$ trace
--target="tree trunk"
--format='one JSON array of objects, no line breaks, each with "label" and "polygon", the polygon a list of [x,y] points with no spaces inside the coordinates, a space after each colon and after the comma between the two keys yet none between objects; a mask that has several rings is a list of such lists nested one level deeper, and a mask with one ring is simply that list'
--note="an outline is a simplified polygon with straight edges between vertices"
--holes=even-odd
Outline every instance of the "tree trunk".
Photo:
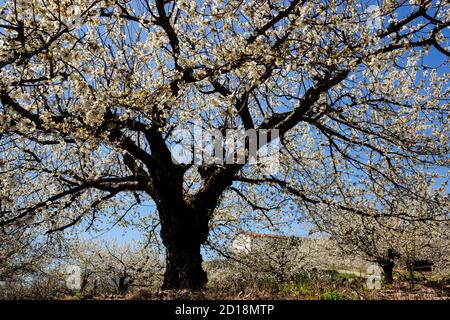
[{"label": "tree trunk", "polygon": [[166,249],[166,270],[164,276],[164,280],[162,288],[163,290],[170,289],[182,289],[199,290],[203,289],[207,282],[207,275],[202,266],[202,257],[200,251],[201,244],[197,243],[191,247],[184,247],[182,248],[174,246],[168,246]]},{"label": "tree trunk", "polygon": [[176,205],[172,202],[169,207],[163,205],[159,210],[161,221],[161,236],[166,249],[166,267],[162,289],[180,289],[199,290],[203,289],[207,282],[207,277],[206,273],[202,268],[201,245],[206,241],[208,234],[208,216],[206,210],[191,207],[184,203]]},{"label": "tree trunk", "polygon": [[393,281],[393,270],[395,265],[394,262],[390,261],[388,261],[382,264],[383,273],[384,271],[385,281],[388,283],[392,283]]},{"label": "tree trunk", "polygon": [[398,254],[394,249],[390,248],[387,251],[387,255],[385,259],[381,261],[381,265],[385,276],[385,279],[386,283],[393,283],[393,271],[395,264],[395,258],[398,257]]},{"label": "tree trunk", "polygon": [[413,289],[414,287],[415,282],[414,275],[414,268],[412,264],[410,264],[408,265],[408,269],[410,280],[410,289]]},{"label": "tree trunk", "polygon": [[119,280],[117,288],[118,294],[124,294],[128,291],[130,284],[127,280],[127,276],[119,276]]}]

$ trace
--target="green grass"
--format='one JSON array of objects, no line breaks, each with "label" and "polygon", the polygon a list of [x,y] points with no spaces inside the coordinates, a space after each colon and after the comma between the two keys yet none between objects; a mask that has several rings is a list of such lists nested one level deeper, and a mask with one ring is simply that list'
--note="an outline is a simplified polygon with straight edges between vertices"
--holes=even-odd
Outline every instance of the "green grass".
[{"label": "green grass", "polygon": [[286,295],[288,296],[297,298],[311,294],[311,288],[309,283],[304,282],[300,282],[298,283],[289,283],[291,284],[285,283],[280,285],[279,287],[279,291],[282,295]]},{"label": "green grass", "polygon": [[321,294],[320,299],[323,300],[347,300],[347,298],[343,294],[336,290],[332,290],[330,291],[326,291]]},{"label": "green grass", "polygon": [[424,279],[423,275],[420,275],[417,271],[415,272],[414,273],[412,278],[411,275],[409,271],[405,271],[403,272],[398,272],[397,275],[398,278],[405,281],[410,281],[412,280],[417,282],[422,280]]},{"label": "green grass", "polygon": [[337,278],[352,279],[357,278],[357,275],[350,273],[339,273],[337,276]]}]

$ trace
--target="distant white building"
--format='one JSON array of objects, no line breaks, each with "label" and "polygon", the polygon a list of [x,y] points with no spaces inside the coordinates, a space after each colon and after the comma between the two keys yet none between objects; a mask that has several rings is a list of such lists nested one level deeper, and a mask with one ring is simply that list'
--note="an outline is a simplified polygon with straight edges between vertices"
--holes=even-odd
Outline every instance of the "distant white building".
[{"label": "distant white building", "polygon": [[252,238],[248,235],[244,233],[240,234],[233,240],[232,245],[232,251],[234,254],[238,254],[249,253],[251,250],[251,244]]},{"label": "distant white building", "polygon": [[266,234],[262,234],[251,232],[243,232],[238,235],[232,243],[232,252],[236,255],[246,255],[255,252],[271,255],[277,253],[281,250],[292,255],[300,256],[306,258],[301,262],[311,268],[330,269],[338,270],[343,269],[357,270],[364,273],[370,263],[356,256],[343,255],[336,244],[328,238],[301,237]]},{"label": "distant white building", "polygon": [[287,241],[296,237],[291,237],[279,235],[266,234],[262,234],[251,232],[243,232],[236,237],[232,243],[232,252],[235,254],[247,254],[254,250],[258,248],[264,247],[269,245],[275,241]]}]

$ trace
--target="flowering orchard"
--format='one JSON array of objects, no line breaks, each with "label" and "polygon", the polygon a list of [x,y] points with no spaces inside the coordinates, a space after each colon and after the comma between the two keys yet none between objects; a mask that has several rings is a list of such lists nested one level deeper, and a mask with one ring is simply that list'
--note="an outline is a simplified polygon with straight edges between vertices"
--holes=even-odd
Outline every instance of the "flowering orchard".
[{"label": "flowering orchard", "polygon": [[[242,222],[269,226],[305,217],[320,225],[334,214],[348,218],[335,220],[344,225],[353,218],[366,216],[427,221],[437,217],[426,213],[418,217],[407,210],[385,210],[392,203],[421,201],[445,209],[449,199],[445,196],[449,152],[448,99],[448,46],[449,6],[446,0],[383,1],[375,15],[368,2],[356,0],[225,0],[178,1],[164,0],[12,0],[0,2],[0,225],[7,235],[21,229],[23,235],[56,234],[81,226],[95,229],[97,220],[123,223],[131,216],[155,226],[166,249],[166,267],[163,288],[201,289],[207,282],[200,251],[212,231]],[[260,166],[243,163],[174,163],[171,154],[171,132],[196,122],[208,130],[278,130],[280,138],[279,171],[270,175]],[[418,191],[416,185],[426,185],[426,192]],[[446,210],[439,218],[449,218]]]}]

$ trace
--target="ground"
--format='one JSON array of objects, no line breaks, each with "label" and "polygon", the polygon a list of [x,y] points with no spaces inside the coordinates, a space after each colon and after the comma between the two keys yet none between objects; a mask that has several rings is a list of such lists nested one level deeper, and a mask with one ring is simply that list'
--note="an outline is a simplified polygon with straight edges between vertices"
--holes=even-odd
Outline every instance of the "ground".
[{"label": "ground", "polygon": [[315,300],[450,300],[450,277],[427,275],[428,279],[421,275],[414,283],[402,277],[398,272],[397,277],[393,284],[384,284],[381,290],[369,290],[365,288],[365,279],[349,274],[339,274],[335,278],[324,281],[317,281],[303,278],[297,282],[285,283],[278,285],[269,283],[250,286],[241,290],[234,290],[230,288],[226,290],[215,287],[210,287],[201,292],[177,291],[145,290],[140,290],[123,295],[102,295],[95,297],[85,297],[78,295],[66,295],[59,298],[66,299],[83,299],[130,300],[171,300],[175,299],[188,300],[218,299],[229,300]]}]

